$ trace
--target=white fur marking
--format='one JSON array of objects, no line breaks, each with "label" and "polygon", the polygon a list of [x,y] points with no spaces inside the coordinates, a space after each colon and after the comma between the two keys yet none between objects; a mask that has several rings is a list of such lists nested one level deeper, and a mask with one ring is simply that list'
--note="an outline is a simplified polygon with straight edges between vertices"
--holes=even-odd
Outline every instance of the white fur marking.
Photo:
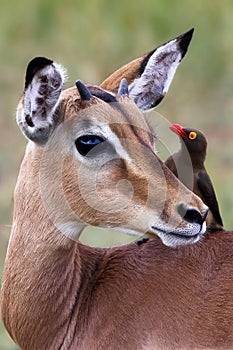
[{"label": "white fur marking", "polygon": [[153,108],[154,103],[162,97],[167,92],[175,73],[178,66],[181,60],[182,56],[177,45],[177,40],[175,39],[168,43],[158,48],[149,59],[144,71],[140,78],[136,79],[129,87],[129,96],[138,104],[139,108],[144,109],[150,109],[150,104]]},{"label": "white fur marking", "polygon": [[[76,134],[76,138],[86,134],[93,135],[97,135],[104,138],[105,139],[112,144],[116,152],[119,157],[128,161],[131,162],[131,159],[129,155],[122,145],[121,141],[120,140],[107,124],[99,124],[101,125],[96,125],[90,128],[84,129],[82,129],[80,133],[80,130],[77,136]],[[88,160],[83,157],[79,155],[80,160],[83,162],[84,161],[88,161],[86,162],[90,163],[91,159],[88,159]],[[96,123],[98,122],[97,120]]]},{"label": "white fur marking", "polygon": [[[31,82],[25,91],[24,96],[24,104],[23,109],[18,110],[17,115],[17,121],[22,130],[28,138],[40,142],[46,141],[53,129],[54,121],[54,114],[59,103],[59,99],[66,77],[66,71],[64,67],[57,63],[53,63],[47,66],[36,73]],[[25,119],[30,117],[30,123]]]}]

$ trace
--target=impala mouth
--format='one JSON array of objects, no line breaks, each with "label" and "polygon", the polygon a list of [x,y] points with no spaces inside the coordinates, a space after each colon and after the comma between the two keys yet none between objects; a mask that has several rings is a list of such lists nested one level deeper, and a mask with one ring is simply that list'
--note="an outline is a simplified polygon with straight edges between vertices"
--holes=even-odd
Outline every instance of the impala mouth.
[{"label": "impala mouth", "polygon": [[201,225],[192,225],[192,227],[185,229],[177,228],[172,230],[160,227],[153,226],[151,227],[155,234],[159,237],[160,237],[164,244],[168,246],[172,246],[175,247],[175,246],[191,244],[198,242],[203,236],[206,231],[206,222],[205,222]]}]

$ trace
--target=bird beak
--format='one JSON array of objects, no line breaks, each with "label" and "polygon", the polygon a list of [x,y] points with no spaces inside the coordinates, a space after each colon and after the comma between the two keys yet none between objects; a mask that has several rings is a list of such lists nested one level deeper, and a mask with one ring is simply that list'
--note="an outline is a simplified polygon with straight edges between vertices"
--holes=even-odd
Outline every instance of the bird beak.
[{"label": "bird beak", "polygon": [[185,138],[186,134],[182,126],[178,124],[171,124],[169,128],[175,133],[183,138]]}]

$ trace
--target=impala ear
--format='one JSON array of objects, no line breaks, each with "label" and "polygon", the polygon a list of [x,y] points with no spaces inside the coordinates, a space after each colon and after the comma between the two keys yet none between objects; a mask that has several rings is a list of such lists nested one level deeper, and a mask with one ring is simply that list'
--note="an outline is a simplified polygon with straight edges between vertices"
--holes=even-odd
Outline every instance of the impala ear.
[{"label": "impala ear", "polygon": [[48,139],[58,122],[56,115],[56,111],[59,103],[59,99],[66,76],[64,67],[44,57],[36,57],[29,63],[26,71],[24,96],[18,106],[17,113],[17,122],[20,128],[27,138],[37,143],[42,144],[46,143]]},{"label": "impala ear", "polygon": [[100,87],[106,90],[116,93],[119,85],[122,78],[126,78],[129,84],[129,95],[135,102],[139,108],[143,111],[149,110],[159,104],[168,90],[177,68],[186,53],[193,34],[194,29],[191,30],[183,34],[161,46],[146,55],[138,58],[124,66],[115,72],[102,83]]}]

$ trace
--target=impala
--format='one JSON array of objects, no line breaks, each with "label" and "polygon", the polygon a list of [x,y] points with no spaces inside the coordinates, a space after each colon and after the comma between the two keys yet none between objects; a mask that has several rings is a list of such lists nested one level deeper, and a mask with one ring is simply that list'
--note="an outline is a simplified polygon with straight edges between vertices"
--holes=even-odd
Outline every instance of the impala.
[{"label": "impala", "polygon": [[[98,86],[87,86],[80,81],[76,82],[75,86],[62,91],[66,73],[62,66],[46,58],[36,57],[27,66],[24,95],[17,108],[17,121],[21,130],[29,140],[15,190],[15,203],[12,230],[4,268],[1,301],[1,311],[3,322],[10,335],[22,350],[76,350],[111,349],[115,350],[150,349],[233,349],[233,261],[233,238],[232,233],[204,236],[207,208],[200,199],[183,186],[158,158],[154,149],[154,136],[142,112],[154,107],[161,101],[168,89],[176,69],[187,50],[192,35],[189,31],[120,69]],[[147,232],[152,238],[140,244],[136,243],[105,249],[87,247],[79,242],[79,236],[87,225],[106,227],[141,236]]]}]

